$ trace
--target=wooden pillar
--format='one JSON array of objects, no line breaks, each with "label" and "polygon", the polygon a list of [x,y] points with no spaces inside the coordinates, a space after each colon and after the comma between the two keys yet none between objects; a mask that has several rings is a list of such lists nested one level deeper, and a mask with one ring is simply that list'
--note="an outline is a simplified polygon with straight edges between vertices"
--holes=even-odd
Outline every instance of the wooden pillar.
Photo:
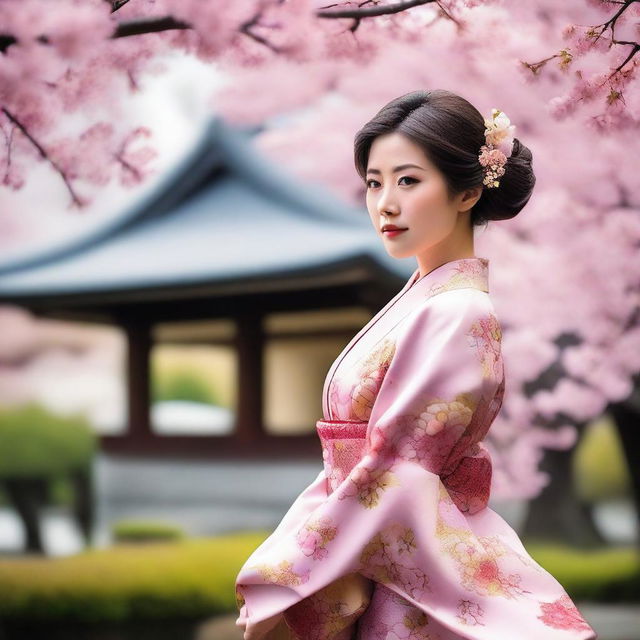
[{"label": "wooden pillar", "polygon": [[237,327],[236,344],[238,360],[237,425],[236,438],[242,444],[250,445],[257,443],[264,435],[263,420],[263,374],[264,340],[262,329],[262,319],[260,315],[252,314],[242,314],[237,316]]},{"label": "wooden pillar", "polygon": [[128,432],[126,437],[131,443],[145,441],[152,437],[150,417],[150,405],[151,401],[150,384],[151,327],[149,321],[132,318],[128,319],[124,327],[127,338],[127,376]]}]

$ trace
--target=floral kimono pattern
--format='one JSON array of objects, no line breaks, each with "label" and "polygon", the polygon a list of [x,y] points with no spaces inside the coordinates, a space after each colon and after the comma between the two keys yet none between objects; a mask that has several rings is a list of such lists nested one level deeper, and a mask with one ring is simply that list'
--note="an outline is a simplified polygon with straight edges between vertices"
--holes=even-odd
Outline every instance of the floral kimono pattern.
[{"label": "floral kimono pattern", "polygon": [[446,262],[420,278],[417,268],[398,294],[355,335],[330,368],[323,389],[323,418],[316,423],[325,468],[296,499],[272,534],[250,555],[236,578],[236,601],[248,628],[271,617],[274,627],[263,637],[296,640],[511,640],[592,640],[598,638],[557,580],[534,561],[508,523],[488,506],[492,470],[490,454],[482,442],[501,406],[505,387],[500,326],[488,293],[488,259],[475,257]]}]

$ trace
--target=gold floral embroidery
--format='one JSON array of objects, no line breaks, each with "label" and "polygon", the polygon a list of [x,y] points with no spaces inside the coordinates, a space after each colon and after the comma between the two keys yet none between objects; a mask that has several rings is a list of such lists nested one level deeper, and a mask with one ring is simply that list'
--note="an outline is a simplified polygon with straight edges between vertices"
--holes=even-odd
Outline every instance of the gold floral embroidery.
[{"label": "gold floral embroidery", "polygon": [[481,620],[485,612],[478,603],[467,599],[461,599],[458,604],[458,612],[457,619],[463,624],[471,626],[480,625],[485,625]]},{"label": "gold floral embroidery", "polygon": [[442,640],[442,635],[431,626],[432,619],[425,611],[417,607],[396,592],[380,583],[377,582],[371,605],[359,622],[357,635],[368,638],[379,640],[387,639],[420,640]]},{"label": "gold floral embroidery", "polygon": [[296,638],[303,638],[307,640],[326,640],[330,638],[335,639],[344,636],[369,605],[373,588],[373,583],[358,573],[354,572],[343,576],[291,606],[285,613],[286,622]]},{"label": "gold floral embroidery", "polygon": [[[451,401],[438,398],[426,405],[421,413],[398,416],[392,427],[377,426],[372,429],[368,451],[375,456],[370,466],[355,459],[348,468],[341,464],[336,470],[330,469],[332,485],[339,486],[345,479],[348,483],[341,492],[340,501],[355,496],[361,505],[368,509],[376,508],[387,489],[402,484],[392,470],[394,463],[399,459],[418,463],[429,471],[438,473],[451,452],[455,442],[459,440],[472,419],[478,401],[473,394],[460,393]],[[323,455],[325,462],[336,457],[336,448],[346,446],[335,442],[333,451]]]},{"label": "gold floral embroidery", "polygon": [[414,608],[413,610],[407,613],[403,617],[403,624],[408,630],[413,631],[420,630],[428,624],[428,618],[426,613],[420,609]]},{"label": "gold floral embroidery", "polygon": [[241,592],[239,586],[236,586],[235,591],[235,596],[237,608],[239,611],[245,604],[245,598],[243,594]]},{"label": "gold floral embroidery", "polygon": [[468,528],[458,528],[446,522],[442,515],[442,510],[458,513],[454,503],[444,485],[439,483],[439,504],[436,528],[436,534],[440,541],[441,547],[456,563],[462,584],[467,589],[484,596],[499,596],[511,599],[530,592],[520,585],[521,575],[517,573],[505,574],[499,566],[498,557],[516,557],[529,567],[540,570],[541,568],[505,544],[496,536],[477,536]]},{"label": "gold floral embroidery", "polygon": [[500,325],[497,318],[494,314],[490,313],[485,317],[474,322],[468,335],[471,344],[476,346],[479,358],[482,363],[483,369],[483,376],[486,380],[491,377],[499,378],[502,374],[501,367],[502,363],[501,356],[501,344],[502,334]]},{"label": "gold floral embroidery", "polygon": [[296,536],[297,542],[304,554],[318,560],[325,558],[328,555],[327,544],[337,536],[338,527],[334,526],[330,517],[325,516],[306,521]]},{"label": "gold floral embroidery", "polygon": [[395,341],[390,338],[384,338],[360,365],[358,373],[358,382],[351,391],[351,403],[349,419],[368,421],[374,403],[385,375],[395,352]]},{"label": "gold floral embroidery", "polygon": [[359,462],[362,457],[365,444],[364,436],[355,438],[335,439],[322,440],[325,473],[328,481],[328,492],[331,493],[337,489],[357,463]]},{"label": "gold floral embroidery", "polygon": [[435,473],[439,472],[455,444],[462,436],[472,419],[478,402],[474,394],[460,393],[452,400],[434,397],[416,413],[409,413],[397,416],[391,425],[378,424],[371,430],[369,451],[386,459],[388,468],[397,459],[418,463],[428,471]]},{"label": "gold floral embroidery", "polygon": [[[348,478],[350,485],[341,492],[340,500],[353,496],[366,508],[374,508],[378,505],[386,488],[400,484],[392,470],[393,464],[399,459],[417,463],[432,473],[443,474],[443,483],[449,487],[446,476],[452,472],[463,455],[470,455],[474,437],[493,416],[487,413],[487,409],[496,410],[495,402],[488,406],[485,399],[475,391],[457,393],[453,399],[438,397],[417,397],[418,406],[412,411],[395,417],[392,424],[380,424],[374,425],[367,439],[367,451],[375,457],[371,464],[362,464],[347,478],[350,469],[341,464],[331,478],[332,487],[336,487]],[[499,349],[495,351],[484,337],[487,331],[494,336],[499,335],[499,328],[490,318],[485,322],[474,324],[467,333],[470,348],[478,351],[481,357],[486,353],[496,353],[496,358],[500,357]],[[478,495],[469,490],[474,485],[460,483],[464,478],[459,474],[454,479],[457,492],[453,496],[460,511],[477,510],[488,498],[488,488]],[[331,457],[328,452],[323,455],[326,464],[330,457],[337,458],[340,451],[336,449]],[[351,466],[355,466],[359,461],[353,460]]]},{"label": "gold floral embroidery", "polygon": [[447,291],[455,289],[468,287],[475,288],[488,293],[488,260],[483,258],[474,258],[467,260],[461,259],[456,266],[452,274],[442,283],[436,283],[432,286],[427,295],[429,297]]},{"label": "gold floral embroidery", "polygon": [[394,583],[402,587],[412,598],[419,600],[428,592],[432,591],[427,574],[418,565],[412,554],[417,549],[415,531],[399,522],[391,522],[371,538],[360,554],[360,573],[373,580],[384,584]]},{"label": "gold floral embroidery", "polygon": [[390,487],[401,485],[396,476],[387,468],[376,468],[370,469],[362,465],[363,466],[355,467],[349,478],[350,484],[342,493],[338,499],[342,499],[355,496],[361,505],[368,509],[374,508],[378,505],[383,492]]},{"label": "gold floral embroidery", "polygon": [[476,399],[472,394],[466,393],[462,393],[457,395],[453,401],[448,401],[441,399],[437,399],[426,406],[416,419],[414,424],[415,428],[425,432],[427,435],[434,435],[446,427],[451,428],[460,426],[465,427],[470,423],[472,415],[477,403]]},{"label": "gold floral embroidery", "polygon": [[264,580],[269,583],[278,584],[286,586],[299,585],[309,580],[309,570],[303,574],[296,573],[293,569],[293,563],[283,560],[277,566],[267,565],[266,564],[254,565],[250,568],[256,569]]},{"label": "gold floral embroidery", "polygon": [[396,347],[395,340],[390,337],[386,337],[381,340],[379,344],[363,362],[362,365],[362,369],[363,373],[367,374],[382,367],[388,367],[389,364],[395,352]]}]

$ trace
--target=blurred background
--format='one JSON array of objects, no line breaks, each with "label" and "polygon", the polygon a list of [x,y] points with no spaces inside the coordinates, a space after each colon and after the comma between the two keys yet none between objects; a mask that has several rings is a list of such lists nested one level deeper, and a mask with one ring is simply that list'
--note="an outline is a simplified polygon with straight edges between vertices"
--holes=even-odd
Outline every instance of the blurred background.
[{"label": "blurred background", "polygon": [[[64,2],[57,17],[38,0],[0,2],[0,126],[3,136],[0,194],[0,638],[238,638],[234,584],[238,569],[322,468],[322,453],[315,429],[326,372],[348,341],[404,285],[417,263],[389,258],[371,227],[352,157],[353,134],[389,99],[416,89],[445,88],[462,94],[488,116],[492,107],[502,108],[533,155],[537,181],[532,200],[517,218],[476,230],[475,254],[490,259],[490,294],[501,321],[507,385],[504,405],[486,440],[494,461],[491,506],[513,526],[534,558],[558,579],[603,640],[640,638],[639,457],[636,434],[640,415],[640,230],[636,165],[640,92],[628,70],[638,64],[627,43],[605,47],[587,31],[617,13],[606,2],[426,2],[395,12],[388,3],[249,2],[226,8],[195,2]],[[640,17],[637,4],[622,2],[616,37],[632,39]]]}]

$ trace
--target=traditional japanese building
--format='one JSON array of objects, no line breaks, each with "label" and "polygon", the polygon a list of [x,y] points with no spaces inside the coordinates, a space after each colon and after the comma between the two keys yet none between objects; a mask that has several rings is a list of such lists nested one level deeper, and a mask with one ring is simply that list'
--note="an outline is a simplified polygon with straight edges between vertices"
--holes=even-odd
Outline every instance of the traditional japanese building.
[{"label": "traditional japanese building", "polygon": [[[17,304],[42,317],[107,324],[120,328],[126,340],[127,409],[122,432],[100,436],[104,452],[154,456],[247,457],[317,457],[320,450],[313,426],[321,414],[321,389],[329,365],[355,332],[401,287],[415,267],[415,261],[390,259],[373,230],[366,209],[347,206],[318,186],[292,177],[260,156],[251,145],[251,132],[234,129],[215,118],[191,151],[141,203],[89,234],[43,252],[0,264],[0,304]],[[177,348],[206,347],[226,390],[221,392],[219,427],[215,434],[166,434],[153,427],[151,378],[153,351],[170,346]]]}]

